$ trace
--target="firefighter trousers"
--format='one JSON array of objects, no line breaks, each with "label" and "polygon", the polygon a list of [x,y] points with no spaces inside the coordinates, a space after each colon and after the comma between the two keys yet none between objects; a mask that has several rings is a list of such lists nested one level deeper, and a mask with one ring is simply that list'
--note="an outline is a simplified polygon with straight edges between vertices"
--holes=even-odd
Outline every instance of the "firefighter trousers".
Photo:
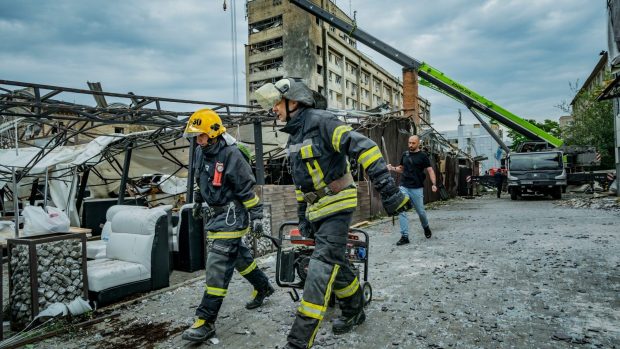
[{"label": "firefighter trousers", "polygon": [[346,246],[352,213],[342,213],[327,218],[321,221],[313,223],[315,231],[315,248],[309,264],[307,277],[305,281],[302,299],[294,322],[287,339],[292,344],[298,347],[305,348],[311,347],[327,308],[329,299],[333,291],[338,299],[343,316],[352,316],[362,311],[362,293],[358,279],[346,257]]},{"label": "firefighter trousers", "polygon": [[270,286],[267,276],[257,266],[252,256],[248,247],[243,243],[242,238],[224,239],[219,239],[209,239],[209,246],[206,265],[206,284],[205,289],[201,303],[196,310],[196,316],[209,322],[215,322],[220,308],[227,291],[233,272],[234,268],[254,286],[253,296],[256,296],[257,291],[266,289]]}]

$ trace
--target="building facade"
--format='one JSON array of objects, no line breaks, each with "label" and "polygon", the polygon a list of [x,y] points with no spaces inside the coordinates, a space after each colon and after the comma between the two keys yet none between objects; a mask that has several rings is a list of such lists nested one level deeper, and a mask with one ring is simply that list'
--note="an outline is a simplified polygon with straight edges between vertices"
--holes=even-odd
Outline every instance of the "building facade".
[{"label": "building facade", "polygon": [[[501,167],[501,161],[497,159],[498,149],[501,149],[499,145],[487,131],[479,124],[471,124],[467,125],[459,125],[457,130],[445,131],[441,132],[442,136],[448,140],[452,146],[459,149],[473,157],[482,156],[486,156],[487,160],[480,161],[480,173],[482,174],[491,168],[496,168]],[[503,131],[499,125],[495,124],[490,124],[490,126],[503,141]]]},{"label": "building facade", "polygon": [[[387,104],[391,110],[401,110],[403,105],[402,83],[399,78],[393,76],[358,50],[356,40],[336,28],[309,14],[287,1],[275,0],[251,0],[247,2],[248,24],[248,44],[246,48],[246,98],[248,104],[255,104],[252,93],[266,82],[274,82],[286,76],[302,78],[310,87],[326,97],[329,108],[366,111]],[[330,0],[314,0],[315,3],[342,19],[352,22],[350,18]],[[419,97],[420,113],[425,122],[430,123],[430,102]]]}]

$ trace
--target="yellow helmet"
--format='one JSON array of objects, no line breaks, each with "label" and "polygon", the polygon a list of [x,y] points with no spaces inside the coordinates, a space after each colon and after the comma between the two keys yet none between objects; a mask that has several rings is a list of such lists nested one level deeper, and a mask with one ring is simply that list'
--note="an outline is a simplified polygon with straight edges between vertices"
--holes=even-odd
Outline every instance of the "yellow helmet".
[{"label": "yellow helmet", "polygon": [[184,133],[184,137],[195,137],[202,133],[207,134],[209,138],[213,139],[222,134],[227,130],[223,125],[221,119],[217,113],[210,109],[200,109],[192,114],[188,120]]}]

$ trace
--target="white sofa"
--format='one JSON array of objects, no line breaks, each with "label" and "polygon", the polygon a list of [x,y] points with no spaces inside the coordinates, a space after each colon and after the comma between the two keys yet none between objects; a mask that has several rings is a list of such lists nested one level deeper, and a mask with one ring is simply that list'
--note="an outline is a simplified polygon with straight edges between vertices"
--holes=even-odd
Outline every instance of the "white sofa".
[{"label": "white sofa", "polygon": [[89,298],[100,306],[111,303],[130,294],[150,291],[168,286],[170,266],[169,261],[169,241],[170,221],[168,212],[163,209],[131,209],[113,206],[109,221],[111,230],[109,240],[105,247],[105,257],[88,261],[88,276]]},{"label": "white sofa", "polygon": [[[134,210],[147,210],[148,208],[144,206],[128,205],[112,205],[106,212],[106,221],[102,229],[102,237],[107,234],[111,232],[112,219],[116,213],[123,211]],[[102,239],[100,240],[87,241],[87,259],[97,259],[106,258],[106,248],[108,242]]]}]

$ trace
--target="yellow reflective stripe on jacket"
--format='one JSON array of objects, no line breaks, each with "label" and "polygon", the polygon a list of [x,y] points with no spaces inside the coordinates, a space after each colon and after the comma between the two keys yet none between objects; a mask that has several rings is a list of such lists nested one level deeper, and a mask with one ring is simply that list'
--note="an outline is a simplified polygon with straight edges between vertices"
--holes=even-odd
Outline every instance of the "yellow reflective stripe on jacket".
[{"label": "yellow reflective stripe on jacket", "polygon": [[355,209],[357,206],[357,198],[346,200],[337,202],[333,204],[318,210],[312,212],[308,211],[308,219],[313,222],[319,219],[330,215],[334,213],[348,209]]},{"label": "yellow reflective stripe on jacket", "polygon": [[[323,306],[326,310],[328,303],[329,299],[331,295],[334,281],[338,273],[339,269],[339,265],[334,265],[331,275],[326,288],[323,302]],[[313,332],[311,336],[308,344],[308,348],[312,347],[315,338],[318,332],[319,327],[323,319],[319,319]]]},{"label": "yellow reflective stripe on jacket", "polygon": [[319,320],[322,320],[326,311],[327,307],[326,307],[308,302],[302,299],[299,308],[298,306],[298,311],[305,316]]},{"label": "yellow reflective stripe on jacket", "polygon": [[362,165],[364,169],[366,169],[373,163],[382,157],[382,155],[377,145],[363,152],[358,158],[358,162]]},{"label": "yellow reflective stripe on jacket", "polygon": [[403,199],[397,208],[398,209],[399,209],[404,206],[407,202],[408,200],[409,202],[409,198],[406,194]]},{"label": "yellow reflective stripe on jacket", "polygon": [[244,206],[248,209],[253,207],[257,205],[259,202],[259,197],[255,194],[253,198],[242,202]]},{"label": "yellow reflective stripe on jacket", "polygon": [[206,293],[210,295],[225,297],[227,294],[227,289],[219,288],[211,286],[206,285],[205,288]]},{"label": "yellow reflective stripe on jacket", "polygon": [[317,160],[312,160],[312,166],[309,160],[306,164],[309,173],[312,179],[314,188],[318,190],[324,187],[325,185],[324,180],[323,182],[324,176],[324,175]]},{"label": "yellow reflective stripe on jacket", "polygon": [[346,298],[352,296],[358,290],[360,285],[357,276],[352,282],[352,283],[347,286],[343,288],[338,290],[334,290],[335,295],[339,298]]},{"label": "yellow reflective stripe on jacket", "polygon": [[340,201],[347,199],[356,198],[357,196],[357,188],[350,188],[341,191],[338,193],[332,195],[328,195],[322,198],[316,203],[310,206],[309,210],[318,209],[322,208],[331,204],[335,202]]},{"label": "yellow reflective stripe on jacket", "polygon": [[309,206],[307,210],[309,220],[313,221],[339,211],[357,207],[357,188],[348,188],[336,194],[323,197],[316,203]]},{"label": "yellow reflective stripe on jacket", "polygon": [[338,152],[340,152],[340,143],[343,135],[347,132],[352,130],[352,127],[346,125],[342,125],[335,128],[332,134],[332,145],[334,149]]},{"label": "yellow reflective stripe on jacket", "polygon": [[295,190],[296,198],[297,202],[304,202],[304,198],[303,193],[301,190],[297,189]]},{"label": "yellow reflective stripe on jacket", "polygon": [[256,269],[257,265],[255,261],[253,261],[248,267],[243,270],[239,272],[241,276],[244,276],[250,273],[251,272],[255,269]]},{"label": "yellow reflective stripe on jacket", "polygon": [[247,234],[249,231],[249,227],[243,230],[239,231],[227,232],[216,232],[208,231],[207,235],[209,239],[229,239],[240,238]]},{"label": "yellow reflective stripe on jacket", "polygon": [[312,145],[310,144],[311,145],[307,145],[300,148],[300,151],[302,159],[306,159],[314,157],[314,155],[312,149]]}]

